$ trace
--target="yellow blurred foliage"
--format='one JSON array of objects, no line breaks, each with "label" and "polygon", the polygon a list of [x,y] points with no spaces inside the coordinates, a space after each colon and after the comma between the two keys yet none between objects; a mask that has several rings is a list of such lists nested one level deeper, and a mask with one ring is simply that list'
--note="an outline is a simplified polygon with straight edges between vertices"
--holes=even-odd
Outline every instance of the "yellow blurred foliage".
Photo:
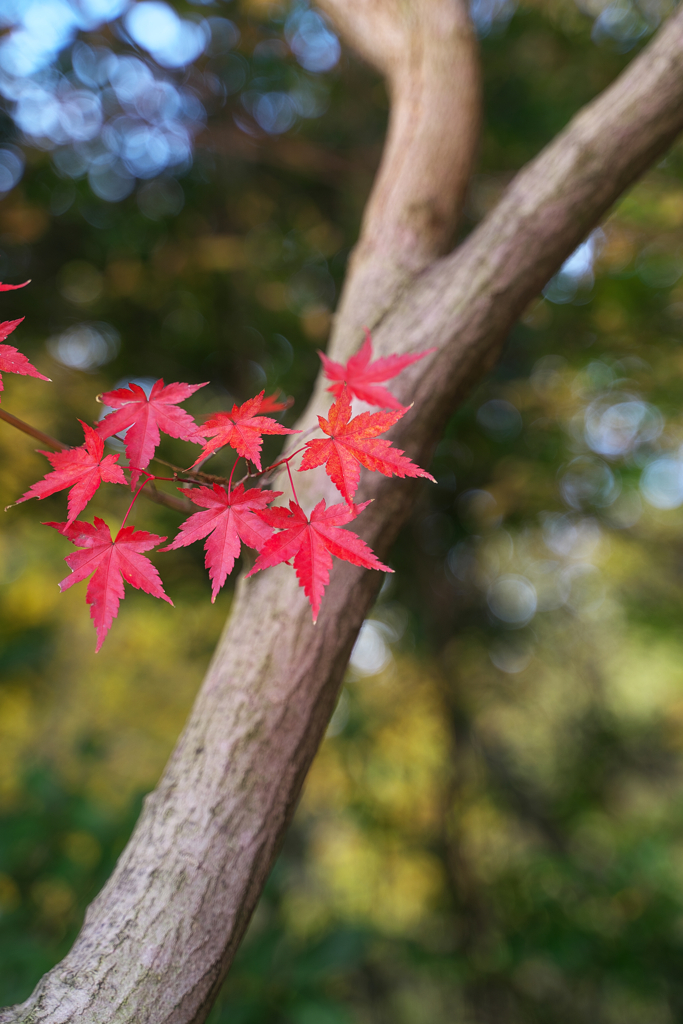
[{"label": "yellow blurred foliage", "polygon": [[102,851],[99,843],[89,832],[71,832],[64,839],[64,850],[68,858],[76,864],[85,868],[93,867],[99,860]]},{"label": "yellow blurred foliage", "polygon": [[226,271],[241,269],[247,266],[249,262],[245,249],[244,241],[240,236],[218,235],[211,235],[198,238],[195,243],[196,251],[196,261],[200,267],[207,270]]},{"label": "yellow blurred foliage", "polygon": [[18,907],[21,901],[20,893],[16,884],[12,878],[6,874],[0,872],[0,915],[6,913],[10,913]]},{"label": "yellow blurred foliage", "polygon": [[38,906],[43,917],[49,921],[63,920],[73,908],[75,903],[75,894],[69,885],[62,879],[53,878],[42,880],[34,884],[31,890],[31,897]]},{"label": "yellow blurred foliage", "polygon": [[5,199],[0,216],[0,230],[8,242],[17,244],[34,242],[45,234],[50,224],[50,219],[46,211],[41,207],[26,202],[22,195],[21,189],[16,189],[9,200]]},{"label": "yellow blurred foliage", "polygon": [[300,318],[301,325],[304,333],[307,339],[313,342],[323,342],[329,331],[332,319],[332,314],[328,307],[321,305],[317,305],[308,308],[303,311]]},{"label": "yellow blurred foliage", "polygon": [[113,296],[133,296],[145,285],[145,270],[141,261],[133,259],[115,259],[108,263],[106,268],[107,290]]},{"label": "yellow blurred foliage", "polygon": [[325,887],[329,909],[336,917],[353,921],[370,923],[390,933],[405,932],[419,924],[435,905],[443,885],[442,870],[438,860],[421,849],[411,849],[393,838],[367,834],[357,825],[340,821],[319,825],[315,832],[312,848],[315,873]]}]

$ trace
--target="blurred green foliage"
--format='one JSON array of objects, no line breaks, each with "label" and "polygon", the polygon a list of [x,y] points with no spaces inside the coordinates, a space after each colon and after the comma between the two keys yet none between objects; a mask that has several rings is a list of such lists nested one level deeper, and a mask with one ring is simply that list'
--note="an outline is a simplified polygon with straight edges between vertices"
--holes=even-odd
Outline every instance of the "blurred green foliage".
[{"label": "blurred green foliage", "polygon": [[[514,328],[500,365],[454,415],[434,456],[438,486],[426,486],[392,556],[397,571],[364,627],[329,734],[313,767],[293,828],[211,1019],[212,1024],[419,1024],[423,1021],[660,1024],[683,1021],[683,678],[683,499],[678,448],[683,442],[683,153],[678,147],[622,200],[571,271],[557,277]],[[80,440],[76,417],[96,419],[95,394],[133,376],[212,382],[187,405],[197,415],[278,387],[302,404],[309,393],[380,148],[388,109],[383,86],[369,70],[345,55],[337,68],[316,79],[327,95],[325,114],[276,137],[236,128],[237,99],[212,112],[190,168],[179,180],[183,209],[163,214],[146,184],[120,203],[105,203],[81,182],[58,176],[47,152],[29,151],[25,180],[0,203],[0,279],[34,279],[29,290],[3,295],[3,319],[27,315],[15,342],[55,384],[10,377],[2,407],[69,442]],[[0,541],[0,1001],[20,1001],[74,939],[86,905],[104,882],[179,732],[230,605],[228,587],[213,607],[201,549],[184,549],[156,560],[176,610],[130,591],[102,653],[96,656],[82,586],[59,595],[64,541],[37,523],[62,517],[63,495],[9,510]],[[524,6],[481,41],[487,107],[481,155],[462,231],[467,232],[491,208],[514,172],[616,75],[632,54],[591,41],[591,20],[571,3]],[[229,11],[242,30],[238,53],[249,77],[277,84],[302,73],[281,45],[282,19],[278,5],[246,3]],[[47,468],[29,440],[0,424],[0,500],[7,505]],[[103,364],[82,371],[59,359],[67,332],[86,324],[121,343]],[[172,536],[179,517],[168,509],[139,504],[135,525]],[[98,492],[94,511],[113,522],[125,512],[125,494]],[[235,65],[216,57],[210,73],[230,77]],[[182,463],[187,447],[170,441],[168,457]]]}]

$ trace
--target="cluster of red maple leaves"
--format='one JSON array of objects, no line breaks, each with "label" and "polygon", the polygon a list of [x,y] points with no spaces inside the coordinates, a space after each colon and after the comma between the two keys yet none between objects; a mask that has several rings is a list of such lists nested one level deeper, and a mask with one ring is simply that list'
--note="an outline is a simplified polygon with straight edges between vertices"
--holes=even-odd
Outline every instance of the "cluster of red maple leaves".
[{"label": "cluster of red maple leaves", "polygon": [[[319,353],[335,399],[326,418],[318,416],[323,438],[307,440],[302,447],[264,470],[260,464],[263,434],[297,434],[263,413],[280,411],[289,405],[263,393],[228,411],[215,413],[201,426],[178,405],[206,384],[155,382],[149,394],[135,382],[99,396],[111,410],[93,428],[82,421],[84,444],[45,454],[53,469],[17,500],[40,499],[69,488],[67,521],[49,524],[80,549],[65,558],[72,574],[60,583],[61,591],[91,576],[86,593],[100,648],[118,612],[125,582],[171,604],[155,566],[143,553],[168,539],[125,524],[141,489],[156,480],[181,479],[180,492],[201,509],[182,523],[173,542],[159,551],[170,551],[205,539],[205,564],[212,582],[212,602],[232,571],[243,544],[259,553],[250,575],[283,562],[291,564],[308,598],[316,621],[334,556],[358,566],[391,572],[360,537],[345,528],[369,503],[354,504],[361,466],[388,476],[434,478],[379,435],[390,429],[407,411],[388,390],[380,385],[429,352],[372,360],[372,342],[368,331],[361,349],[344,366]],[[135,494],[116,537],[100,517],[92,523],[78,519],[103,481],[130,487]],[[307,516],[297,500],[290,464],[301,453],[300,473],[323,465],[345,502],[328,507],[323,498]],[[200,455],[190,467],[171,478],[147,471],[163,434],[203,446]],[[233,486],[233,476],[240,459],[252,464],[248,477],[269,473],[281,465],[287,468],[293,495],[288,507],[267,507],[284,492],[238,483]],[[238,454],[229,479],[216,483],[197,467],[226,444]],[[0,343],[0,370],[47,379],[15,347]],[[105,439],[116,437],[123,441],[128,464],[126,476],[117,454],[104,454]],[[392,411],[362,412],[352,418],[351,398]],[[0,323],[0,341],[4,341],[23,320]],[[0,285],[0,292],[25,286],[21,285]]]}]

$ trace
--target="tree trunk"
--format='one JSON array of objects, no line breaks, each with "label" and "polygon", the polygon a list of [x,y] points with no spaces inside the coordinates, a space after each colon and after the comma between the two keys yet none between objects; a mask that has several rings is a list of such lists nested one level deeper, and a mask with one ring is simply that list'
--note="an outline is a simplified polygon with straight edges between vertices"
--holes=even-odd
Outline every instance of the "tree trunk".
[{"label": "tree trunk", "polygon": [[[512,183],[498,206],[453,254],[441,257],[461,205],[476,138],[478,86],[472,39],[463,9],[446,0],[324,0],[324,8],[339,19],[354,44],[374,58],[389,77],[394,104],[386,152],[338,315],[331,355],[344,360],[360,341],[360,324],[376,325],[375,342],[382,354],[411,352],[437,345],[436,354],[408,368],[398,380],[397,398],[414,406],[392,438],[423,464],[454,406],[495,361],[514,319],[627,186],[666,150],[683,125],[683,12],[678,13],[602,97],[590,104]],[[316,627],[292,571],[282,566],[239,583],[232,613],[189,720],[157,789],[147,798],[139,823],[108,884],[90,907],[73,951],[41,981],[24,1006],[0,1011],[0,1023],[179,1024],[203,1021],[228,969],[279,848],[306,773],[328,722],[353,642],[381,582],[380,575],[340,563],[335,567]],[[356,523],[362,535],[384,559],[415,498],[413,482],[364,477],[359,500],[377,499]],[[308,508],[321,492],[320,479],[308,473],[301,477],[300,502]],[[308,427],[324,406],[321,380],[299,426]],[[411,147],[411,108],[420,112],[419,146]],[[410,64],[409,89],[397,83],[401,67]]]}]

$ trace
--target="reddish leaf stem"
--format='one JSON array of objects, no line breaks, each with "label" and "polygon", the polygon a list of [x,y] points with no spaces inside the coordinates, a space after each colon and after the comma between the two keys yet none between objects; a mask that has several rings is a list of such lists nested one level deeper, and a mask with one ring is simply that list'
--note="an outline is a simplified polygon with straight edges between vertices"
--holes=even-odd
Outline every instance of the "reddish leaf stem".
[{"label": "reddish leaf stem", "polygon": [[121,529],[124,528],[129,515],[138,497],[145,486],[154,478],[153,474],[149,474],[142,470],[141,472],[146,478],[136,491],[122,522]]},{"label": "reddish leaf stem", "polygon": [[[293,458],[302,451],[304,450],[305,446],[302,446],[290,455],[267,467],[259,472],[255,472],[249,467],[246,473],[238,482],[239,485],[254,477],[260,476],[264,477],[275,469],[282,465],[287,464],[289,460]],[[217,478],[215,482],[220,482]]]},{"label": "reddish leaf stem", "polygon": [[305,449],[305,446],[302,446],[290,455],[281,459],[277,462],[266,468],[267,469],[262,470],[260,475],[263,475],[272,470],[284,464],[288,464],[290,460]]},{"label": "reddish leaf stem", "polygon": [[228,485],[227,490],[228,496],[228,500],[230,500],[231,494],[231,487],[234,474],[236,467],[240,460],[239,456],[235,461],[231,470],[230,476],[228,480]]},{"label": "reddish leaf stem", "polygon": [[285,461],[288,474],[295,502],[298,506],[298,499],[294,485],[293,479],[290,468],[289,463],[289,459],[285,460]]}]

